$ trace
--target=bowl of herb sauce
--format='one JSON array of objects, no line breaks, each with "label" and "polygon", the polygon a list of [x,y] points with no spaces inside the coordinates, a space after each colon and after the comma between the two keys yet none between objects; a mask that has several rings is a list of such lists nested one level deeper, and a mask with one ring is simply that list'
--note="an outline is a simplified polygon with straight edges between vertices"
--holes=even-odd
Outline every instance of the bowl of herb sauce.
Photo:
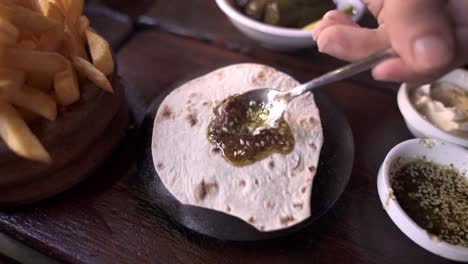
[{"label": "bowl of herb sauce", "polygon": [[399,144],[389,152],[379,171],[378,180],[378,190],[381,202],[392,220],[400,229],[406,235],[417,244],[429,251],[445,258],[458,261],[468,261],[468,150],[453,144],[438,140],[420,139],[413,139]]}]

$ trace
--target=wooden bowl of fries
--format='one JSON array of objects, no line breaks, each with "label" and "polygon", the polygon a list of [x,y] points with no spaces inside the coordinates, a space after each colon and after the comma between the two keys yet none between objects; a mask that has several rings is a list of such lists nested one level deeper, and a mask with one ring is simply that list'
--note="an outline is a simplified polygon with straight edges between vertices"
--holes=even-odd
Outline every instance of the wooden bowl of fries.
[{"label": "wooden bowl of fries", "polygon": [[64,191],[84,179],[108,157],[119,140],[123,137],[129,118],[124,92],[114,66],[113,56],[108,42],[91,29],[87,17],[82,14],[84,0],[1,0],[0,5],[0,194],[0,206],[6,206],[29,203],[43,199]]}]

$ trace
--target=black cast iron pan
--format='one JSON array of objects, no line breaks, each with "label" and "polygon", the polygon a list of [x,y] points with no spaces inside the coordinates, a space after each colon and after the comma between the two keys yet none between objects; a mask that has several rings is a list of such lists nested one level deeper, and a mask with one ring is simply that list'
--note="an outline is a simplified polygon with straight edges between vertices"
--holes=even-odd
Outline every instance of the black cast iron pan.
[{"label": "black cast iron pan", "polygon": [[222,240],[237,241],[255,241],[275,238],[286,235],[299,230],[311,224],[330,209],[342,194],[349,180],[351,174],[354,157],[354,146],[352,132],[344,115],[322,91],[314,92],[315,100],[320,112],[324,135],[324,142],[321,152],[316,176],[313,183],[311,210],[311,217],[291,227],[277,231],[267,232],[261,232],[238,218],[216,211],[198,207],[181,204],[165,187],[156,173],[152,159],[151,149],[152,133],[154,118],[161,102],[172,89],[154,100],[142,123],[140,137],[143,151],[139,164],[139,175],[148,196],[176,222],[198,233]]}]

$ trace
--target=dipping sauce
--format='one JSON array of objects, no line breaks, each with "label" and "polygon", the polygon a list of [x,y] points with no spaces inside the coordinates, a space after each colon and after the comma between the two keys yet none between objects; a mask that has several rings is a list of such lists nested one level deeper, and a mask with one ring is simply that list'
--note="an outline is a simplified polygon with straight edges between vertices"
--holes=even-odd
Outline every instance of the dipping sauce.
[{"label": "dipping sauce", "polygon": [[403,209],[420,227],[424,229],[430,234],[450,244],[468,247],[468,180],[452,167],[439,165],[422,159],[418,159],[405,165],[395,172],[392,178],[391,184],[396,198]]},{"label": "dipping sauce", "polygon": [[289,126],[285,120],[281,119],[278,128],[263,129],[258,133],[254,133],[257,127],[262,126],[268,115],[268,111],[265,106],[259,105],[252,101],[248,107],[239,102],[235,96],[231,96],[214,108],[214,116],[209,125],[208,130],[208,139],[220,150],[227,161],[236,166],[244,166],[252,164],[269,156],[274,153],[287,154],[293,150],[295,141]]},{"label": "dipping sauce", "polygon": [[444,131],[458,136],[462,136],[468,138],[468,91],[456,85],[446,82],[437,82],[430,85],[421,86],[414,91],[411,97],[413,103],[418,112],[424,116],[428,121]]}]

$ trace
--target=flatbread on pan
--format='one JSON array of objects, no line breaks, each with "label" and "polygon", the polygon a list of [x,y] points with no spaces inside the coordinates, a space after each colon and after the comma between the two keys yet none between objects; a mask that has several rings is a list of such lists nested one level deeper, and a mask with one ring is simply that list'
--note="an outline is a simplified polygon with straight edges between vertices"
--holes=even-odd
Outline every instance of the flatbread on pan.
[{"label": "flatbread on pan", "polygon": [[308,218],[311,213],[311,191],[323,141],[323,135],[319,113],[312,94],[306,94],[292,101],[285,112],[285,119],[288,123],[295,138],[294,150],[288,155],[274,154],[267,158],[245,167],[237,167],[228,163],[207,138],[208,126],[213,114],[213,107],[229,96],[242,93],[252,89],[269,87],[281,90],[288,90],[300,84],[288,75],[266,66],[255,64],[238,64],[219,69],[185,84],[175,90],[161,103],[155,119],[152,142],[152,154],[156,171],[166,188],[182,203],[220,211],[242,219],[261,231],[271,231],[286,228]]}]

